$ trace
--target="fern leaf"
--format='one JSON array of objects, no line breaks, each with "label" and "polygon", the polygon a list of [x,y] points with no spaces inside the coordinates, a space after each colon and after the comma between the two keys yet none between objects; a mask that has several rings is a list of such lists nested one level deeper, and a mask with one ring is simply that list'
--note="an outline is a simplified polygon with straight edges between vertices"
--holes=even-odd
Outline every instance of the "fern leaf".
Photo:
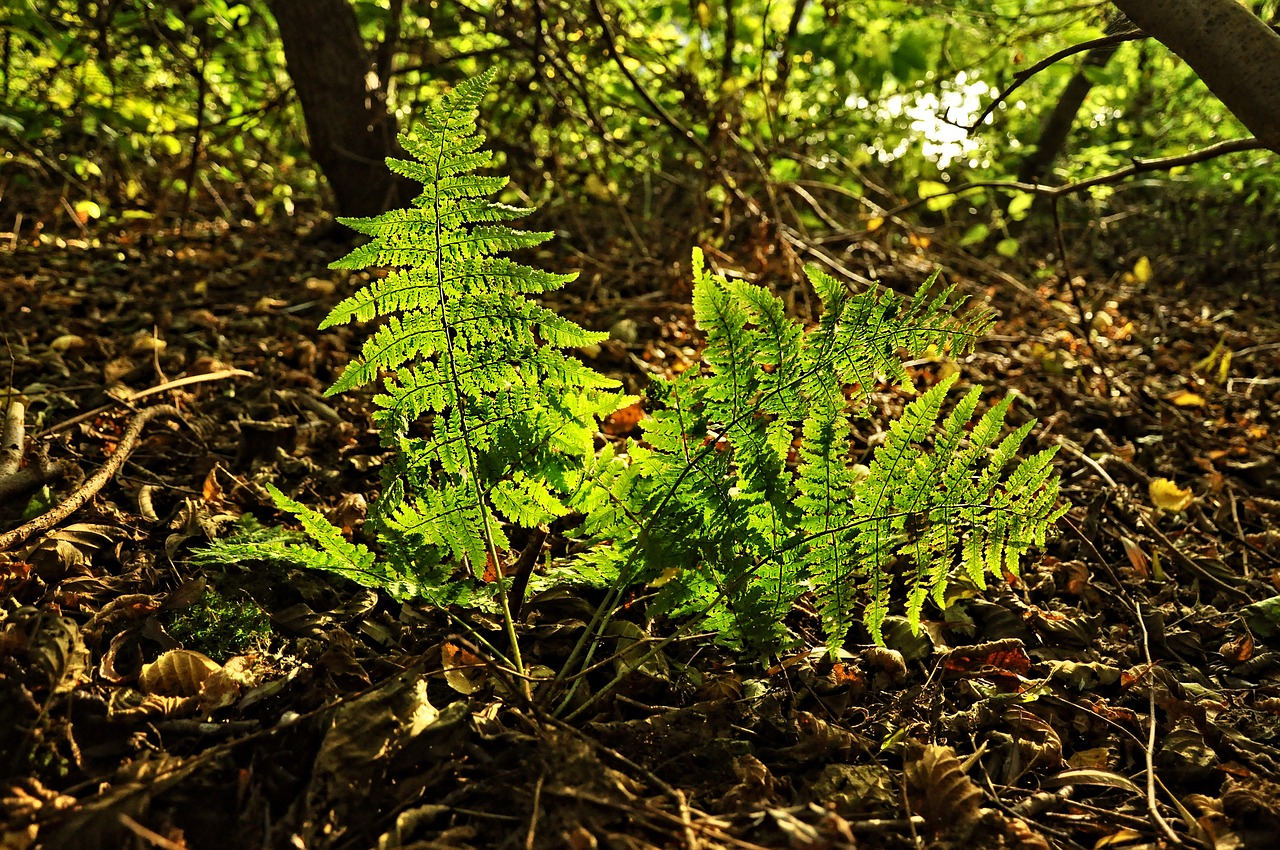
[{"label": "fern leaf", "polygon": [[[395,562],[416,563],[405,551],[437,552],[440,558],[466,564],[477,581],[508,545],[502,522],[530,526],[564,516],[573,491],[589,486],[599,419],[631,400],[617,392],[618,382],[600,375],[561,350],[594,344],[606,338],[529,301],[525,295],[557,289],[576,277],[532,269],[500,255],[542,244],[553,234],[515,229],[507,223],[532,211],[492,199],[508,182],[505,177],[474,174],[495,162],[476,127],[477,109],[494,74],[488,73],[463,82],[428,110],[421,124],[399,139],[407,157],[388,159],[390,170],[424,184],[411,207],[372,217],[340,220],[370,240],[331,265],[339,269],[382,267],[390,270],[338,304],[321,326],[382,320],[326,394],[331,395],[380,382],[373,417],[384,445],[399,449],[401,456],[390,465],[389,502],[371,512],[371,523]],[[442,599],[441,589],[428,586],[444,576],[432,567],[423,592]],[[423,419],[427,437],[408,437],[412,425]]]}]

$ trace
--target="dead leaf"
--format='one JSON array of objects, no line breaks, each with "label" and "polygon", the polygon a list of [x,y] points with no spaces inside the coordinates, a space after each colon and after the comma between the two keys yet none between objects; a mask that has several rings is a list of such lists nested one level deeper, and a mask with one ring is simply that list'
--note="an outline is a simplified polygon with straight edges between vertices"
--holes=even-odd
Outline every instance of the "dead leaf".
[{"label": "dead leaf", "polygon": [[1178,512],[1187,508],[1193,502],[1193,496],[1190,490],[1180,488],[1172,481],[1166,478],[1156,478],[1151,481],[1149,487],[1149,496],[1152,503],[1155,507],[1168,512]]},{"label": "dead leaf", "polygon": [[446,642],[441,645],[441,659],[445,681],[454,689],[463,695],[470,695],[482,687],[485,676],[485,661],[475,654],[451,642]]},{"label": "dead leaf", "polygon": [[1166,396],[1166,400],[1178,407],[1202,407],[1207,403],[1204,397],[1196,393],[1183,389]]},{"label": "dead leaf", "polygon": [[982,792],[975,782],[964,773],[953,749],[949,747],[927,744],[916,744],[908,746],[908,760],[905,766],[908,796],[912,811],[922,815],[931,826],[940,831],[971,828],[978,819]]},{"label": "dead leaf", "polygon": [[138,681],[139,687],[144,693],[180,697],[194,697],[200,694],[207,680],[222,667],[198,651],[182,649],[175,649],[162,654],[154,662],[144,665]]},{"label": "dead leaf", "polygon": [[1252,635],[1247,632],[1240,636],[1223,643],[1219,651],[1224,658],[1235,665],[1248,661],[1253,655],[1254,649],[1254,641]]},{"label": "dead leaf", "polygon": [[615,437],[629,435],[646,416],[642,401],[636,403],[620,409],[611,414],[605,419],[602,427],[605,434]]},{"label": "dead leaf", "polygon": [[1150,560],[1144,551],[1137,543],[1127,536],[1122,536],[1121,541],[1131,565],[1136,572],[1143,578],[1150,576]]}]

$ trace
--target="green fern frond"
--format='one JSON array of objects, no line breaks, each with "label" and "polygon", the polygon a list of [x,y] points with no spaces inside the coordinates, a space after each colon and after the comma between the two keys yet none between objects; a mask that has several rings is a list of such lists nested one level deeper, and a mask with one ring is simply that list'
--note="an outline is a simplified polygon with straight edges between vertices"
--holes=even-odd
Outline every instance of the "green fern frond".
[{"label": "green fern frond", "polygon": [[599,420],[634,399],[566,351],[605,339],[528,300],[575,278],[525,267],[502,254],[543,244],[552,234],[518,230],[508,224],[531,210],[494,200],[507,178],[475,173],[494,164],[475,121],[492,73],[462,82],[400,140],[407,158],[387,160],[391,169],[424,185],[410,208],[343,222],[370,239],[331,267],[385,270],[335,307],[321,326],[379,321],[327,394],[375,384],[373,419],[384,445],[396,450],[384,474],[384,491],[366,521],[383,554],[348,540],[317,513],[272,489],[277,506],[295,515],[315,547],[261,540],[270,556],[332,571],[396,595],[503,611],[517,669],[521,663],[500,569],[511,529],[579,515],[583,556],[532,579],[535,587],[554,581],[648,585],[655,592],[649,613],[704,617],[728,645],[767,652],[788,641],[786,618],[798,596],[812,592],[830,650],[841,647],[859,614],[876,642],[901,584],[909,623],[917,629],[926,604],[942,604],[951,574],[963,570],[976,582],[1015,571],[1062,514],[1051,449],[1018,459],[1033,423],[1003,434],[1011,400],[998,401],[974,421],[983,399],[973,387],[944,415],[952,375],[911,400],[868,459],[854,455],[853,426],[871,392],[888,382],[915,392],[903,357],[961,357],[992,327],[990,310],[970,309],[933,275],[908,299],[880,289],[855,293],[821,268],[806,269],[823,310],[815,326],[806,330],[767,289],[714,274],[695,249],[693,313],[706,338],[702,367],[652,382],[641,439],[599,449]]},{"label": "green fern frond", "polygon": [[[373,418],[384,445],[399,450],[388,469],[384,498],[373,507],[366,527],[375,532],[385,556],[379,561],[368,548],[347,542],[317,514],[279,495],[276,503],[296,515],[317,547],[309,556],[315,564],[372,584],[394,582],[432,599],[492,599],[502,596],[479,585],[509,546],[504,524],[530,527],[566,515],[584,487],[591,490],[599,419],[633,400],[617,393],[618,382],[600,375],[562,350],[595,344],[606,338],[528,300],[526,296],[558,289],[577,276],[533,269],[500,255],[543,244],[552,233],[513,229],[508,223],[533,211],[491,198],[508,184],[506,177],[475,174],[495,162],[476,126],[477,109],[493,77],[492,71],[462,82],[429,110],[417,127],[399,138],[407,157],[387,160],[390,170],[424,184],[411,206],[372,217],[338,219],[370,240],[331,265],[334,269],[387,269],[334,308],[321,328],[352,322],[381,321],[326,394],[331,395],[378,383]],[[443,562],[463,566],[475,593],[463,593],[439,585],[460,580]],[[409,437],[413,424],[422,421],[428,436]]]},{"label": "green fern frond", "polygon": [[294,515],[299,521],[306,535],[315,545],[267,543],[252,545],[239,554],[246,560],[278,561],[334,573],[366,587],[384,588],[400,601],[419,595],[419,586],[411,578],[390,568],[388,564],[379,562],[374,554],[364,545],[348,541],[337,528],[320,514],[286,495],[271,483],[266,483],[266,489],[278,508]]},{"label": "green fern frond", "polygon": [[[886,292],[853,293],[816,267],[807,271],[825,309],[816,326],[807,332],[784,312],[780,300],[760,287],[725,280],[707,271],[701,253],[694,251],[694,316],[707,335],[703,374],[685,374],[652,394],[660,409],[644,425],[645,445],[628,451],[643,485],[631,484],[628,494],[650,513],[642,543],[645,559],[669,568],[698,570],[664,586],[660,609],[681,612],[712,590],[721,601],[707,612],[721,627],[758,622],[762,610],[776,617],[807,587],[813,592],[832,651],[842,643],[858,611],[875,641],[890,609],[897,564],[908,564],[907,618],[916,628],[927,599],[941,600],[952,569],[960,567],[983,574],[1013,566],[1057,518],[1057,486],[1048,457],[1035,456],[1004,475],[1031,425],[1000,439],[1008,399],[991,408],[970,431],[981,393],[972,388],[944,418],[942,405],[956,377],[944,379],[906,406],[865,469],[853,463],[851,418],[866,411],[849,401],[851,387],[864,396],[884,381],[911,387],[902,356],[968,352],[992,323],[990,310],[961,312],[950,288],[935,294],[931,277],[909,301]],[[737,631],[724,636],[731,643],[750,643],[750,635]]]}]

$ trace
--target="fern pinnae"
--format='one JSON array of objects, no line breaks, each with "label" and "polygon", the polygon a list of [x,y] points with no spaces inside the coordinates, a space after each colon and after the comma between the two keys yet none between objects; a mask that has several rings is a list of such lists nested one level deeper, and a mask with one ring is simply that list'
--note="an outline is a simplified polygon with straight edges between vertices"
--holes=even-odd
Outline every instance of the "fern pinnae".
[{"label": "fern pinnae", "polygon": [[560,287],[574,278],[526,268],[499,254],[544,243],[550,233],[517,231],[504,223],[529,211],[491,198],[507,180],[472,173],[494,162],[475,126],[476,111],[492,73],[458,84],[402,142],[408,158],[389,162],[392,169],[424,184],[411,209],[346,222],[371,239],[332,265],[340,269],[389,268],[338,305],[322,326],[381,320],[328,393],[379,383],[373,419],[384,445],[396,449],[366,527],[376,533],[387,557],[379,559],[291,499],[277,498],[321,547],[308,556],[316,566],[445,604],[458,602],[501,611],[515,667],[523,668],[499,556],[510,548],[505,528],[544,523],[573,511],[585,515],[579,533],[589,549],[581,561],[556,573],[612,585],[557,682],[583,663],[627,584],[646,581],[659,590],[649,612],[705,616],[729,644],[766,649],[782,645],[788,606],[808,588],[817,599],[828,648],[841,647],[860,605],[872,638],[879,641],[897,565],[906,565],[908,619],[915,628],[930,597],[941,605],[949,571],[957,564],[977,578],[1013,569],[1060,514],[1050,451],[1016,462],[1028,425],[1000,439],[1008,401],[995,405],[968,431],[980,399],[973,388],[942,418],[943,399],[956,379],[945,379],[912,401],[873,454],[865,475],[855,463],[851,424],[874,388],[885,380],[911,387],[901,354],[963,354],[991,321],[989,310],[959,314],[953,288],[932,288],[936,275],[906,300],[884,290],[856,293],[818,268],[807,272],[824,308],[814,329],[786,316],[781,300],[764,289],[715,275],[695,253],[694,314],[707,339],[702,366],[653,385],[656,408],[624,451],[597,450],[598,419],[632,400],[615,393],[617,384],[560,351],[603,339],[523,297]]}]

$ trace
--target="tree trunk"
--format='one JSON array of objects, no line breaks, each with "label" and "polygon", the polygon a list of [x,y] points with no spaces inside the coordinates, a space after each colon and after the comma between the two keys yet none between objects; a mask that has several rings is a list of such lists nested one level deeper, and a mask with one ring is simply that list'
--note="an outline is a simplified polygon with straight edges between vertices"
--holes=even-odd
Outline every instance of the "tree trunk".
[{"label": "tree trunk", "polygon": [[362,39],[355,13],[348,0],[270,0],[269,6],[277,22],[289,72],[302,107],[313,158],[331,187],[340,216],[371,216],[405,204],[417,194],[416,184],[388,172],[384,158],[400,154],[394,118],[386,111],[385,82],[377,79],[371,58]]},{"label": "tree trunk", "polygon": [[1280,36],[1258,17],[1234,0],[1112,0],[1131,21],[1186,61],[1227,108],[1269,149],[1280,153]]}]

